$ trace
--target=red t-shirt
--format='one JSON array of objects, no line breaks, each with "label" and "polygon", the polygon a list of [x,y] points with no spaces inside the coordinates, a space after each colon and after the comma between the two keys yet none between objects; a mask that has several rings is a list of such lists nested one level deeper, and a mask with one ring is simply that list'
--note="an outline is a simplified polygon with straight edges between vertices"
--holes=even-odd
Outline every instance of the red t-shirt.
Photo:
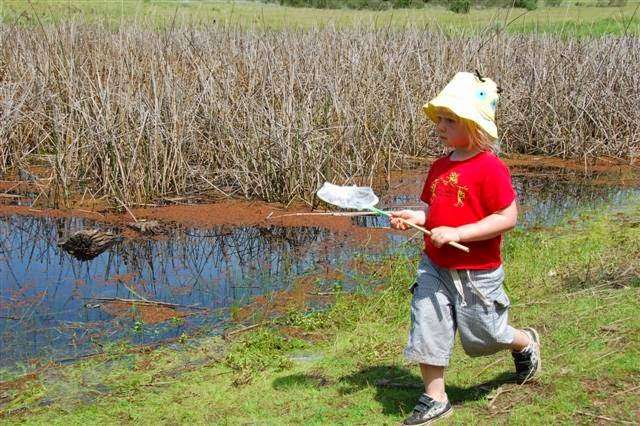
[{"label": "red t-shirt", "polygon": [[[420,200],[429,204],[426,221],[426,228],[430,229],[440,226],[456,227],[478,221],[493,213],[509,206],[516,197],[508,167],[492,152],[482,152],[466,160],[460,161],[450,161],[450,155],[436,160],[430,168]],[[438,249],[433,245],[429,236],[425,235],[425,252],[436,265],[450,269],[488,269],[498,267],[501,263],[501,235],[484,241],[463,242],[471,251],[466,253],[447,244]]]}]

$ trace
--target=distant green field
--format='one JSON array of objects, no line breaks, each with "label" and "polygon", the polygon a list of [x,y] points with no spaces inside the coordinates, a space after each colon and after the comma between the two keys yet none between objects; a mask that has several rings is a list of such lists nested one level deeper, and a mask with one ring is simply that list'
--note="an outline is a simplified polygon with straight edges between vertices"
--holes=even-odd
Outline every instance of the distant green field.
[{"label": "distant green field", "polygon": [[408,26],[425,27],[438,27],[448,30],[477,31],[489,28],[500,28],[509,23],[508,32],[546,32],[581,36],[611,34],[618,35],[626,33],[640,34],[640,19],[636,2],[620,7],[575,6],[573,1],[559,7],[541,7],[537,10],[488,8],[473,10],[467,14],[456,14],[441,7],[431,6],[420,9],[397,9],[385,11],[352,10],[342,9],[335,10],[285,7],[270,3],[198,0],[162,1],[34,0],[5,0],[0,3],[0,20],[9,24],[16,22],[22,25],[36,25],[62,21],[77,20],[88,22],[104,22],[114,25],[125,22],[142,22],[162,27],[173,25],[209,25],[214,22],[219,23],[272,29],[325,27],[332,25],[338,27],[363,25],[367,26],[401,28]]}]

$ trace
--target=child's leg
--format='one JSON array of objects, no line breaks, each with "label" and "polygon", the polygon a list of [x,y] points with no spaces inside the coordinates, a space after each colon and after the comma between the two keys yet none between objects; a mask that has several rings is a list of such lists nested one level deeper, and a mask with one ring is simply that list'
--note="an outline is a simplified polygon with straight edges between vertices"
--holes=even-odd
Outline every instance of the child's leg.
[{"label": "child's leg", "polygon": [[412,286],[413,297],[411,304],[411,326],[407,346],[404,352],[408,361],[419,362],[426,392],[420,396],[413,410],[402,424],[408,425],[420,425],[433,422],[452,413],[452,408],[445,393],[444,384],[444,369],[448,365],[454,343],[456,328],[452,296],[442,282],[443,273],[424,255],[418,268],[417,282]]},{"label": "child's leg", "polygon": [[529,335],[522,330],[518,329],[515,329],[514,338],[509,348],[513,351],[520,352],[524,350],[531,342]]},{"label": "child's leg", "polygon": [[442,278],[438,270],[424,255],[419,265],[416,283],[412,286],[411,317],[411,324],[408,341],[404,353],[407,360],[421,364],[432,366],[447,367],[453,349],[456,327],[454,319],[453,304],[450,294],[441,282]]},{"label": "child's leg", "polygon": [[445,367],[441,366],[436,366],[425,364],[420,364],[420,368],[425,388],[425,393],[436,401],[445,402],[447,401],[447,396],[445,392],[444,373]]},{"label": "child's leg", "polygon": [[[511,345],[512,349],[512,355],[516,370],[516,377],[519,382],[524,383],[532,379],[539,374],[541,367],[540,338],[538,332],[534,329],[529,327],[522,330],[516,330],[516,334],[525,335],[528,341],[526,345]],[[522,344],[524,339],[520,339]]]},{"label": "child's leg", "polygon": [[516,329],[508,325],[508,308],[510,303],[503,287],[504,272],[501,267],[493,270],[485,270],[469,271],[463,285],[464,294],[467,304],[455,306],[456,320],[465,352],[472,356],[487,355],[502,349],[511,349],[516,369],[516,379],[523,383],[534,378],[541,370],[540,339],[536,330],[532,328]]}]

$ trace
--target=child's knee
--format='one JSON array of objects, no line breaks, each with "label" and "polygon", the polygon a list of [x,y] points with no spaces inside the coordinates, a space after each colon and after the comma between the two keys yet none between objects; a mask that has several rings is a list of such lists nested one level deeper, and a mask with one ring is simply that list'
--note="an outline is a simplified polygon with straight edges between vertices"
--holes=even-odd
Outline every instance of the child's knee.
[{"label": "child's knee", "polygon": [[459,322],[459,328],[462,345],[465,352],[470,356],[480,356],[493,354],[510,346],[513,341],[515,330],[508,323],[508,318],[506,312],[501,313],[491,312],[483,315],[473,314],[464,320]]},{"label": "child's knee", "polygon": [[472,336],[462,337],[461,333],[461,339],[463,348],[466,354],[473,357],[490,355],[505,349],[509,348],[513,338],[509,338],[504,335],[497,336],[493,335],[481,339],[476,336]]}]

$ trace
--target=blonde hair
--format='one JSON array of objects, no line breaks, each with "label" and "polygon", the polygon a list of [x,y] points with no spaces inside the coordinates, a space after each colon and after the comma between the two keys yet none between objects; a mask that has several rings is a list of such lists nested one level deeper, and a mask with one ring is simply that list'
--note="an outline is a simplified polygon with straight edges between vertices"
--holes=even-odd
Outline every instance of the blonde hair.
[{"label": "blonde hair", "polygon": [[459,117],[458,118],[465,128],[467,135],[468,133],[470,143],[468,149],[477,148],[483,151],[490,151],[497,152],[499,149],[499,143],[473,121]]}]

